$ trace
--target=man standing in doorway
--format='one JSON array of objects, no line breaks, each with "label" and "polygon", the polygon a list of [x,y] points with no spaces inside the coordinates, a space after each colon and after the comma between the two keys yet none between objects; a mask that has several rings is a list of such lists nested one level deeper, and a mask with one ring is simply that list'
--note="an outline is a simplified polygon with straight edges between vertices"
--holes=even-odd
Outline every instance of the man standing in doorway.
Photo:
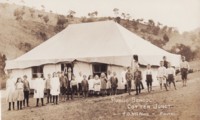
[{"label": "man standing in doorway", "polygon": [[[139,68],[138,55],[133,55],[133,60],[132,58],[131,64],[132,74],[134,74],[134,72],[135,72],[137,68]],[[144,87],[141,79],[140,84],[142,89],[144,89]]]}]

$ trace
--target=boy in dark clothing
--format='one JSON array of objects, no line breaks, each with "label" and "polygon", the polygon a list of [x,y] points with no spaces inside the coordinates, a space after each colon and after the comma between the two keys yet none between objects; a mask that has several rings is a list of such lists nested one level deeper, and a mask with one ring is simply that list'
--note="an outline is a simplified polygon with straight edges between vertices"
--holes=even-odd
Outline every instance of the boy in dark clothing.
[{"label": "boy in dark clothing", "polygon": [[129,95],[131,95],[130,91],[131,93],[131,86],[132,88],[131,83],[132,85],[131,81],[133,80],[133,73],[132,75],[131,70],[129,66],[128,68],[128,72],[127,70],[125,77],[126,77],[127,84],[127,88]]},{"label": "boy in dark clothing", "polygon": [[89,87],[88,82],[86,78],[86,75],[83,75],[82,85],[82,89],[84,98],[86,98],[88,95],[88,85]]},{"label": "boy in dark clothing", "polygon": [[138,95],[141,91],[140,84],[141,86],[142,75],[141,70],[140,72],[139,67],[135,69],[137,70],[134,72],[134,79],[136,87],[136,95]]},{"label": "boy in dark clothing", "polygon": [[115,95],[117,94],[118,80],[118,78],[116,76],[116,72],[113,72],[113,76],[111,78],[111,82],[112,94]]}]

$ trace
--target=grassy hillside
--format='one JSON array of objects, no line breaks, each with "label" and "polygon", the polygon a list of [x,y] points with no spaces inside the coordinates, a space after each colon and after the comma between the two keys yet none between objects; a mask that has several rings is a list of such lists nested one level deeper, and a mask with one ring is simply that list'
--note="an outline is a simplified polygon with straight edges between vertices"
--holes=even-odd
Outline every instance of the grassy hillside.
[{"label": "grassy hillside", "polygon": [[45,12],[45,10],[40,11],[30,8],[24,6],[20,6],[13,4],[6,4],[1,3],[0,6],[0,27],[4,29],[0,29],[0,53],[5,54],[8,59],[13,59],[25,53],[54,35],[59,32],[63,29],[69,24],[86,22],[90,22],[108,20],[115,20],[128,29],[134,33],[138,34],[139,36],[168,51],[184,55],[191,60],[198,58],[200,56],[199,54],[198,48],[200,48],[199,41],[200,43],[200,29],[199,29],[181,34],[177,30],[172,27],[167,26],[160,23],[156,23],[152,20],[148,20],[148,22],[144,22],[144,20],[135,18],[131,20],[127,20],[125,16],[117,18],[105,17],[98,17],[97,14],[90,13],[89,17],[76,18],[73,10],[67,16],[55,14],[51,11]]}]

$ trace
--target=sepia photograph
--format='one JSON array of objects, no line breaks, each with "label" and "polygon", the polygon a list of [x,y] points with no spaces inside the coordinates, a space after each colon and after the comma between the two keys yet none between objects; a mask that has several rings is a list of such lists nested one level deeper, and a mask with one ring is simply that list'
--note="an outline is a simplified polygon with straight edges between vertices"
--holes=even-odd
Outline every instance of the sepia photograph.
[{"label": "sepia photograph", "polygon": [[0,0],[0,107],[0,120],[200,120],[200,22],[200,0],[56,0]]}]

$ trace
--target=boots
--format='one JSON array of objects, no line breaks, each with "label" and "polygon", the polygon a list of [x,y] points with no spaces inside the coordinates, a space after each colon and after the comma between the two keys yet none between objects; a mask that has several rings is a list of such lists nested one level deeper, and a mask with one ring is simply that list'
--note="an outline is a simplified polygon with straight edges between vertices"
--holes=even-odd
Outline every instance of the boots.
[{"label": "boots", "polygon": [[20,111],[22,108],[22,101],[20,101]]},{"label": "boots", "polygon": [[27,101],[27,107],[29,107],[29,99],[28,97],[26,103]]},{"label": "boots", "polygon": [[162,84],[160,84],[160,88],[162,91]]},{"label": "boots", "polygon": [[44,103],[43,98],[41,98],[42,106],[44,106]]},{"label": "boots", "polygon": [[58,104],[58,96],[56,96],[56,104]]},{"label": "boots", "polygon": [[9,102],[9,106],[8,111],[12,110],[11,109],[11,102]]},{"label": "boots", "polygon": [[166,90],[167,91],[168,91],[167,86],[165,83],[164,86]]},{"label": "boots", "polygon": [[17,110],[19,110],[19,101],[17,101]]},{"label": "boots", "polygon": [[15,102],[11,103],[13,104],[13,110],[15,110]]},{"label": "boots", "polygon": [[37,98],[36,101],[36,107],[38,107],[39,102],[39,98]]}]

